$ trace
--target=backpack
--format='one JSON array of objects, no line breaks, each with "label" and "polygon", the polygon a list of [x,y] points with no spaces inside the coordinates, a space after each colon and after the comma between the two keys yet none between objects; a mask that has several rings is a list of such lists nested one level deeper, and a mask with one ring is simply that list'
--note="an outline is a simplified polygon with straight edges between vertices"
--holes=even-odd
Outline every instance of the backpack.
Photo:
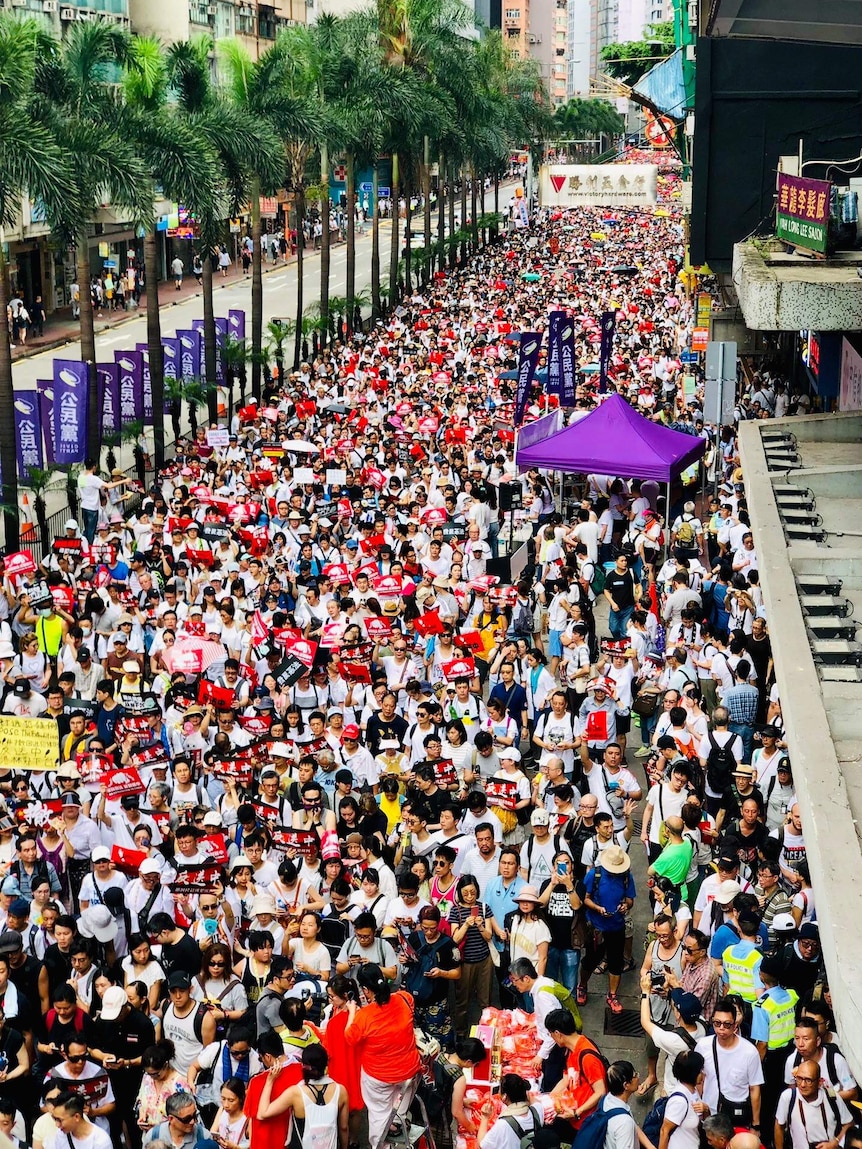
[{"label": "backpack", "polygon": [[523,603],[519,601],[513,615],[510,630],[513,634],[533,635],[535,628],[535,624],[533,612],[528,603]]},{"label": "backpack", "polygon": [[610,1099],[610,1095],[604,1095],[596,1108],[589,1113],[581,1125],[577,1133],[577,1141],[578,1149],[604,1149],[609,1121],[617,1113],[627,1114],[634,1121],[633,1115],[620,1106],[606,1107],[605,1102]]},{"label": "backpack", "polygon": [[530,1106],[530,1111],[533,1116],[534,1125],[532,1129],[526,1130],[522,1127],[514,1117],[510,1115],[506,1115],[502,1119],[513,1131],[519,1138],[519,1149],[532,1149],[535,1131],[544,1124],[541,1114],[535,1106]]},{"label": "backpack", "polygon": [[693,524],[693,520],[684,516],[676,533],[675,546],[688,550],[695,549],[697,545],[696,538],[696,534]]},{"label": "backpack", "polygon": [[683,1096],[688,1101],[687,1095],[678,1090],[666,1097],[659,1098],[652,1107],[644,1120],[642,1128],[645,1137],[654,1145],[658,1145],[662,1126],[664,1121],[666,1108],[670,1099],[675,1096]]},{"label": "backpack", "polygon": [[604,590],[606,581],[606,573],[604,569],[601,565],[597,565],[592,579],[590,584],[590,588],[597,597],[602,594]]},{"label": "backpack", "polygon": [[721,794],[731,785],[733,771],[736,766],[736,760],[731,750],[734,740],[734,736],[729,737],[725,745],[720,745],[715,739],[711,731],[708,736],[710,748],[707,760],[706,779],[709,786],[714,793]]},{"label": "backpack", "polygon": [[[825,1090],[825,1097],[828,1102],[836,1121],[836,1127],[833,1133],[833,1137],[841,1130],[843,1123],[837,1101],[836,1096],[829,1090]],[[791,1144],[789,1130],[790,1123],[797,1095],[797,1086],[792,1086],[788,1109],[788,1116],[784,1126],[784,1137],[786,1146]],[[826,1126],[828,1134],[828,1125],[824,1112],[824,1126]]]},{"label": "backpack", "polygon": [[582,1033],[582,1021],[579,1009],[575,998],[571,992],[566,987],[559,983],[555,982],[553,986],[545,987],[541,987],[540,992],[546,992],[556,998],[560,1007],[568,1011],[572,1016],[575,1022],[577,1032]]}]

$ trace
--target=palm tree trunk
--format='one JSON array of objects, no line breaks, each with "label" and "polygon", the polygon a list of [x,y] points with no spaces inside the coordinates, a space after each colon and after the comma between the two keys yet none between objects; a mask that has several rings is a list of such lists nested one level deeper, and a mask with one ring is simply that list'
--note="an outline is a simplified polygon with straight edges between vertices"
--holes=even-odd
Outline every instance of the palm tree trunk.
[{"label": "palm tree trunk", "polygon": [[467,190],[466,165],[462,165],[461,170],[461,229],[464,237],[461,248],[461,258],[462,264],[466,264],[468,255],[467,226]]},{"label": "palm tree trunk", "polygon": [[427,283],[430,277],[431,271],[431,187],[430,138],[425,134],[424,141],[423,172],[424,220],[424,242],[425,256],[422,274],[422,283]]},{"label": "palm tree trunk", "polygon": [[331,256],[330,233],[329,167],[328,147],[325,143],[321,145],[321,176],[320,197],[321,237],[321,257],[320,270],[321,274],[320,297],[320,315],[323,322],[321,326],[321,345],[326,346],[328,334]]},{"label": "palm tree trunk", "polygon": [[[90,363],[90,382],[88,390],[88,411],[87,454],[89,458],[97,459],[100,451],[100,414],[98,390],[95,384],[94,367],[96,356],[93,309],[90,288],[90,277],[87,234],[85,229],[77,236],[77,249],[76,256],[80,303],[80,336],[82,361]],[[157,299],[157,285],[153,285],[152,290],[156,292]]]},{"label": "palm tree trunk", "polygon": [[398,153],[392,152],[392,183],[391,187],[392,219],[389,278],[389,308],[393,307],[397,301],[398,295],[399,231],[399,174]]},{"label": "palm tree trunk", "polygon": [[[450,167],[449,192],[449,239],[451,244],[456,229],[455,224],[455,196],[454,185],[455,167],[453,163]],[[454,268],[457,263],[457,246],[454,245],[449,248],[449,267]]]},{"label": "palm tree trunk", "polygon": [[376,320],[381,315],[380,279],[380,248],[378,191],[379,187],[379,177],[377,161],[375,161],[372,171],[372,246],[371,269],[372,305],[372,318]]},{"label": "palm tree trunk", "polygon": [[[164,416],[164,361],[161,335],[158,293],[154,290],[146,292],[147,339],[153,415],[154,467],[157,472],[164,466],[165,451]],[[156,232],[150,226],[144,237],[144,258],[146,283],[156,285],[158,281],[158,253]]]},{"label": "palm tree trunk", "polygon": [[479,242],[478,219],[478,203],[475,168],[472,164],[470,168],[471,184],[471,216],[472,250],[474,253],[478,250]]},{"label": "palm tree trunk", "polygon": [[5,317],[0,324],[0,403],[10,416],[0,421],[0,469],[2,473],[2,500],[5,550],[8,555],[19,550],[19,525],[16,446],[14,421],[11,416],[14,400],[11,353],[9,331],[5,319],[8,303],[7,266],[4,254],[4,244],[0,243],[0,316]]},{"label": "palm tree trunk", "polygon": [[[494,213],[499,215],[499,174],[495,171],[494,180]],[[496,240],[499,230],[499,222],[496,221],[492,229],[492,237]]]},{"label": "palm tree trunk", "polygon": [[412,190],[411,182],[407,181],[405,185],[405,210],[406,214],[405,223],[405,276],[404,280],[405,290],[408,295],[412,293],[411,271],[412,267],[412,208],[411,204]]},{"label": "palm tree trunk", "polygon": [[481,215],[483,219],[481,243],[484,248],[487,243],[487,229],[484,220],[486,212],[485,181],[484,176],[481,179],[479,191],[480,197],[480,201]]},{"label": "palm tree trunk", "polygon": [[[296,190],[294,199],[296,220],[297,265],[297,286],[296,319],[294,358],[294,371],[298,368],[301,360],[302,342],[302,322],[304,310],[304,293],[303,286],[304,264],[304,223],[306,206],[304,185],[300,185]],[[279,387],[284,386],[283,378],[279,378]]]},{"label": "palm tree trunk", "polygon": [[444,246],[445,242],[445,199],[444,195],[445,179],[445,156],[441,150],[438,159],[438,266],[441,272],[445,266]]},{"label": "palm tree trunk", "polygon": [[216,376],[216,336],[213,291],[213,263],[211,253],[206,252],[202,261],[203,266],[202,283],[203,290],[204,352],[206,380],[205,389],[207,404],[207,420],[214,425],[218,418],[218,402]]},{"label": "palm tree trunk", "polygon": [[346,158],[347,204],[347,242],[346,265],[346,294],[347,328],[348,332],[353,331],[353,319],[355,292],[355,280],[356,258],[355,241],[356,235],[355,223],[356,219],[355,208],[355,162],[353,152],[348,152]]},{"label": "palm tree trunk", "polygon": [[259,401],[261,397],[261,359],[263,320],[262,255],[260,201],[260,182],[256,178],[252,181],[251,196],[252,243],[251,327],[252,333],[252,397]]}]

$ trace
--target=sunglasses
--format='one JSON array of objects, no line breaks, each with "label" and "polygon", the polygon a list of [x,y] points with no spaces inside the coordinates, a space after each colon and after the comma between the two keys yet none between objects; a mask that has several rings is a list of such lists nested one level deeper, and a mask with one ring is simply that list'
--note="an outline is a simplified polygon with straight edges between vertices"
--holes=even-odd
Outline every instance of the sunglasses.
[{"label": "sunglasses", "polygon": [[713,1028],[717,1029],[719,1028],[731,1030],[735,1028],[737,1023],[734,1021],[721,1021],[713,1020]]}]

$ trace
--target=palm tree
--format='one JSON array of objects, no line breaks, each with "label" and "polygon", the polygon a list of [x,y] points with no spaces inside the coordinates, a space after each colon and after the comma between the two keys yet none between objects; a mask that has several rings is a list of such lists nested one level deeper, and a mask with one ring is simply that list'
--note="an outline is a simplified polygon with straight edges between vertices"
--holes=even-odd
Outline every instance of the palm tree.
[{"label": "palm tree", "polygon": [[62,483],[58,481],[56,476],[62,469],[53,465],[45,468],[29,467],[27,471],[27,477],[21,481],[21,485],[33,493],[33,507],[39,529],[41,547],[43,551],[47,551],[50,546],[46,504],[46,496],[52,491],[60,489]]},{"label": "palm tree", "polygon": [[[275,191],[284,184],[285,173],[296,197],[297,235],[298,313],[301,318],[303,260],[302,227],[305,211],[306,166],[312,154],[314,142],[320,136],[322,116],[320,111],[314,60],[309,57],[307,29],[297,26],[282,30],[273,46],[255,63],[238,41],[224,41],[219,44],[220,59],[227,74],[227,90],[232,102],[274,144],[254,149],[256,158],[246,169],[250,182],[254,252],[252,291],[252,391],[257,398],[260,387],[260,355],[263,329],[259,204],[260,191]],[[273,163],[278,152],[277,174]]]},{"label": "palm tree", "polygon": [[[14,226],[24,192],[44,205],[49,220],[59,235],[67,234],[71,223],[66,214],[70,206],[74,207],[74,189],[65,156],[33,98],[37,59],[43,52],[55,50],[55,45],[41,34],[35,23],[2,14],[0,18],[0,229]],[[6,551],[10,553],[19,550],[19,525],[15,428],[11,414],[14,402],[10,337],[5,318],[9,301],[5,242],[0,244],[0,357],[0,404],[8,415],[0,421],[0,470],[2,474],[2,508]]]},{"label": "palm tree", "polygon": [[[213,171],[217,165],[217,158],[204,139],[192,129],[176,107],[167,105],[169,77],[166,58],[158,42],[150,38],[133,37],[127,54],[124,86],[137,153],[148,174],[151,191],[151,203],[155,201],[157,182],[165,197],[187,205],[207,202],[212,211]],[[146,282],[153,288],[146,292],[147,338],[153,414],[154,462],[157,471],[164,466],[164,369],[158,293],[158,245],[155,219],[152,210],[145,226],[144,253]]]},{"label": "palm tree", "polygon": [[[152,215],[151,183],[136,154],[121,90],[112,82],[113,70],[127,59],[130,38],[113,24],[87,22],[74,24],[60,45],[37,55],[35,81],[39,111],[64,151],[75,189],[73,226],[77,255],[77,273],[80,290],[81,359],[93,366],[96,356],[93,311],[90,292],[89,227],[96,212],[109,203],[137,222]],[[100,395],[91,377],[88,411],[88,455],[97,458],[100,444]],[[147,290],[156,292],[157,284],[150,282]]]}]

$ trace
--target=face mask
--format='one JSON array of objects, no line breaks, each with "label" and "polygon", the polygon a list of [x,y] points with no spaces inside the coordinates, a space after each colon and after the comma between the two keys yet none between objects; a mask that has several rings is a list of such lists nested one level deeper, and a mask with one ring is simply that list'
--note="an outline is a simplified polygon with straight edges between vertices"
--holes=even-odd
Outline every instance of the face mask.
[{"label": "face mask", "polygon": [[48,609],[39,609],[37,613],[42,618],[46,618],[50,616],[52,612],[50,608]]}]

